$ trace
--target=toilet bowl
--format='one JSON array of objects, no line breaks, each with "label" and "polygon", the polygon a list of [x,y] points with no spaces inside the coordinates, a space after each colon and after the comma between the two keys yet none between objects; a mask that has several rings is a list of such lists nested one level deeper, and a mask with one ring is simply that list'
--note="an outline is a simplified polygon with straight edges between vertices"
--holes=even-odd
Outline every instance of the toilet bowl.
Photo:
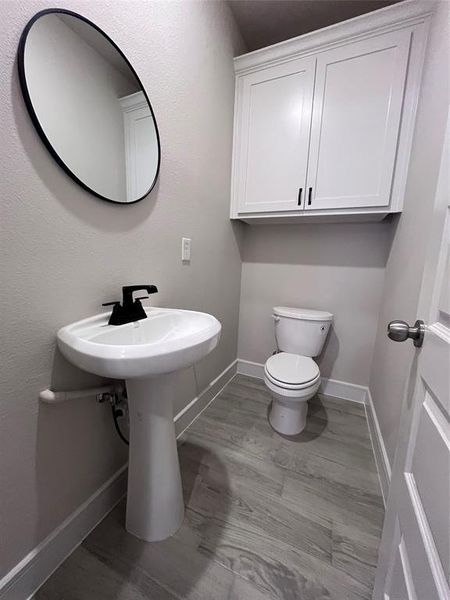
[{"label": "toilet bowl", "polygon": [[307,401],[317,393],[320,385],[320,372],[316,363],[310,358],[293,354],[280,352],[274,355],[267,360],[264,371],[264,381],[273,396],[273,401],[269,416],[269,422],[275,430],[286,435],[294,435],[302,431],[306,425],[307,407]]},{"label": "toilet bowl", "polygon": [[285,435],[295,435],[299,433],[305,428],[308,409],[308,402],[317,392],[320,386],[320,370],[312,357],[318,355],[321,351],[330,327],[333,315],[327,312],[308,309],[281,307],[274,307],[273,313],[278,351],[266,361],[264,369],[264,381],[272,396],[272,403],[269,415],[269,421],[274,430]]}]

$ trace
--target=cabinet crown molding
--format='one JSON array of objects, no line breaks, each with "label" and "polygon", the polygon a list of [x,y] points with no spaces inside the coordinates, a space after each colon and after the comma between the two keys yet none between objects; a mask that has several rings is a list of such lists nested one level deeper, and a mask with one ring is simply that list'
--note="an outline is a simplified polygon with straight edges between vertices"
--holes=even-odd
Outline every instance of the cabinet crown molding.
[{"label": "cabinet crown molding", "polygon": [[422,23],[430,18],[433,13],[433,7],[434,3],[421,0],[406,0],[406,1],[365,14],[346,21],[337,23],[322,29],[313,31],[302,35],[234,58],[234,68],[236,75],[243,75],[264,65],[268,66],[288,60],[292,60],[308,54],[325,51],[337,45],[348,43],[401,28],[410,27]]}]

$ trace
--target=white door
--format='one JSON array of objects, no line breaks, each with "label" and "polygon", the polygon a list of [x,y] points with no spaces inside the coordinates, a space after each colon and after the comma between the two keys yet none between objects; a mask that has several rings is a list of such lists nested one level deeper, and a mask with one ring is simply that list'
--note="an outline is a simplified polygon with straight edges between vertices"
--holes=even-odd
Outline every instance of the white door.
[{"label": "white door", "polygon": [[308,176],[306,209],[314,210],[323,209],[359,208],[389,205],[403,100],[411,36],[411,31],[400,31],[379,36],[333,49],[318,55]]},{"label": "white door", "polygon": [[120,100],[124,119],[124,133],[126,178],[127,198],[128,202],[132,202],[144,196],[149,190],[155,176],[159,156],[158,143],[153,116],[150,111],[146,98],[142,92],[138,92],[125,97]]},{"label": "white door", "polygon": [[447,138],[442,161],[434,208],[434,221],[431,230],[423,232],[430,240],[419,305],[419,316],[426,321],[426,331],[422,348],[417,350],[416,370],[413,374],[411,390],[404,401],[400,431],[389,494],[373,597],[378,600],[448,600],[450,596],[449,583],[450,560],[450,355],[450,271],[449,142]]},{"label": "white door", "polygon": [[127,192],[129,200],[132,201],[142,197],[148,192],[153,180],[154,173],[156,173],[158,157],[158,149],[153,118],[147,103],[145,106],[137,109],[131,113],[128,113],[129,118],[128,123],[128,130],[126,134],[126,154],[127,176]]},{"label": "white door", "polygon": [[243,83],[241,111],[238,121],[240,132],[235,134],[239,146],[236,150],[239,213],[294,210],[303,207],[305,191],[315,69],[315,58],[306,58],[292,61],[256,72],[243,78]]}]

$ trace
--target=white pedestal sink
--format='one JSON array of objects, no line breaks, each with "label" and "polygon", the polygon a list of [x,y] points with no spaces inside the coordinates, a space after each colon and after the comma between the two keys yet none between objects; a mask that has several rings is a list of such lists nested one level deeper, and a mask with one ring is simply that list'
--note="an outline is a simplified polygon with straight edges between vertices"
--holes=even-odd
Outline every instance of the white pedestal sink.
[{"label": "white pedestal sink", "polygon": [[215,348],[220,336],[221,326],[218,320],[209,314],[175,309],[146,308],[147,319],[118,326],[108,325],[109,313],[105,313],[79,321],[59,330],[57,336],[59,349],[69,361],[82,369],[101,376],[126,380],[130,421],[129,467],[126,527],[129,532],[146,541],[156,541],[164,539],[175,533],[183,521],[184,507],[173,417],[172,398],[173,372],[194,364]]}]

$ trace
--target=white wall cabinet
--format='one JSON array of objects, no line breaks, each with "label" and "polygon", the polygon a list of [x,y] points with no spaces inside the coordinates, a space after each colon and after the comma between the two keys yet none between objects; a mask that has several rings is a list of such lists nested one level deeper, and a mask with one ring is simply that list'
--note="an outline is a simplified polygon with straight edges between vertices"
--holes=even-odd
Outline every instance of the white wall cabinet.
[{"label": "white wall cabinet", "polygon": [[231,216],[250,222],[265,222],[276,219],[292,222],[308,219],[357,220],[381,219],[389,213],[401,211],[412,137],[429,14],[424,11],[424,4],[408,3],[377,12],[235,59],[236,89]]},{"label": "white wall cabinet", "polygon": [[247,212],[281,210],[296,210],[298,205],[302,201],[306,183],[315,68],[315,58],[303,58],[250,74],[243,82],[243,112],[242,117],[246,130],[241,140],[241,156],[245,158],[244,175],[239,182],[240,209]]},{"label": "white wall cabinet", "polygon": [[388,207],[399,131],[411,35],[411,31],[400,31],[373,38],[328,51],[318,56],[308,173],[308,186],[312,191],[305,209],[361,208],[379,206]]}]

